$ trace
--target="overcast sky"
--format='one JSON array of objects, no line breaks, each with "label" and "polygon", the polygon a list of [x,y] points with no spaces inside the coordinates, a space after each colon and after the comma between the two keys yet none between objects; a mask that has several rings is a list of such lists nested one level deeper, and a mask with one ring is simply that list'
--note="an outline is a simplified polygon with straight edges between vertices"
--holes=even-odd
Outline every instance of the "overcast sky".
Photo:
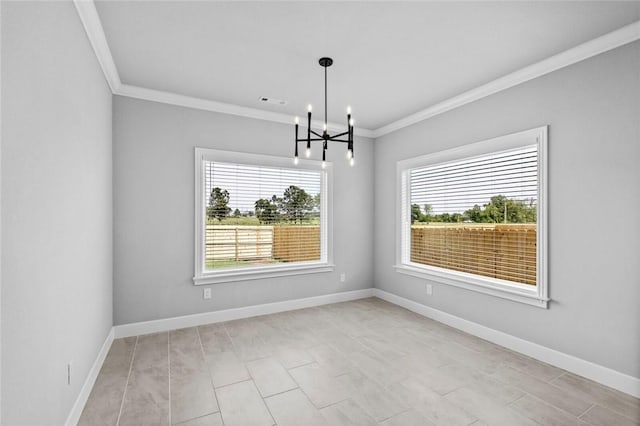
[{"label": "overcast sky", "polygon": [[410,204],[417,204],[423,209],[425,204],[430,204],[433,209],[432,214],[451,213],[462,213],[476,205],[482,206],[487,204],[492,196],[504,195],[510,198],[524,201],[537,200],[537,145],[527,147],[424,167],[415,168],[410,171]]},{"label": "overcast sky", "polygon": [[230,192],[229,206],[233,212],[237,207],[241,212],[254,211],[255,201],[261,198],[271,199],[274,194],[281,198],[286,188],[293,184],[305,190],[309,195],[314,196],[321,191],[321,172],[303,169],[285,169],[274,167],[253,166],[216,162],[205,161],[205,189],[207,196],[204,204],[208,205],[210,191],[217,186]]}]

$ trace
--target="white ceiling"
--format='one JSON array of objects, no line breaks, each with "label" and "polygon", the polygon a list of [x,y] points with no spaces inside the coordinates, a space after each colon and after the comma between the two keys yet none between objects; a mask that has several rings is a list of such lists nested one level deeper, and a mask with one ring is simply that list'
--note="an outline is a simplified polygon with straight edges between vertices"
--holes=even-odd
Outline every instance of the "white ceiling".
[{"label": "white ceiling", "polygon": [[[317,61],[320,56],[332,56],[335,62],[329,70],[329,121],[344,122],[346,105],[352,106],[357,127],[375,129],[577,45],[603,35],[640,19],[640,2],[294,2],[96,1],[96,7],[122,83],[189,96],[292,115],[304,115],[307,103],[312,103],[319,120],[323,102],[323,72]],[[283,108],[258,102],[260,95],[288,100],[289,104]]]}]

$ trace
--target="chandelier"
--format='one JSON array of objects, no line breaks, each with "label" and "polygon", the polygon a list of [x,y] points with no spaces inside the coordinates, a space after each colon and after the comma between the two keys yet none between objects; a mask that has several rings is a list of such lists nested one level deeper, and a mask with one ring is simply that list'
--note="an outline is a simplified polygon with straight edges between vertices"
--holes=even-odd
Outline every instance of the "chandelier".
[{"label": "chandelier", "polygon": [[308,105],[307,120],[307,138],[298,138],[299,117],[295,117],[295,148],[294,163],[298,165],[298,142],[306,142],[306,149],[305,156],[309,159],[311,152],[311,142],[322,141],[322,167],[326,168],[326,153],[329,141],[347,143],[347,157],[352,167],[354,164],[353,136],[353,128],[354,121],[351,117],[351,108],[347,106],[347,131],[338,134],[330,135],[327,128],[327,68],[333,64],[332,58],[327,57],[319,58],[319,63],[324,69],[324,119],[323,130],[321,134],[311,129],[311,124],[312,108],[311,104]]}]

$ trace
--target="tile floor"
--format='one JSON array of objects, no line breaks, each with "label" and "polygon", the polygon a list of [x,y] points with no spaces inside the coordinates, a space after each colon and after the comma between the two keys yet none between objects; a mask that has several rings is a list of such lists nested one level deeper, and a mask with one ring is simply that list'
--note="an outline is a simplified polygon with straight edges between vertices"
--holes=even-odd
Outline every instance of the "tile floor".
[{"label": "tile floor", "polygon": [[448,327],[376,298],[371,298],[277,314],[129,338],[114,341],[81,417],[79,425],[215,425],[234,426],[395,425],[640,425],[640,400]]}]

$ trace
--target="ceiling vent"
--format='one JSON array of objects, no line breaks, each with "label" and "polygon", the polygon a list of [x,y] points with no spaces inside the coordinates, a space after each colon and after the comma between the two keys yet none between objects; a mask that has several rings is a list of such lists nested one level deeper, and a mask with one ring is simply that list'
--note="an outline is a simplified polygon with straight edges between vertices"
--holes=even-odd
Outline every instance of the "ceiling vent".
[{"label": "ceiling vent", "polygon": [[286,106],[288,102],[285,100],[278,99],[267,97],[260,97],[259,100],[260,102],[267,103],[280,106]]}]

